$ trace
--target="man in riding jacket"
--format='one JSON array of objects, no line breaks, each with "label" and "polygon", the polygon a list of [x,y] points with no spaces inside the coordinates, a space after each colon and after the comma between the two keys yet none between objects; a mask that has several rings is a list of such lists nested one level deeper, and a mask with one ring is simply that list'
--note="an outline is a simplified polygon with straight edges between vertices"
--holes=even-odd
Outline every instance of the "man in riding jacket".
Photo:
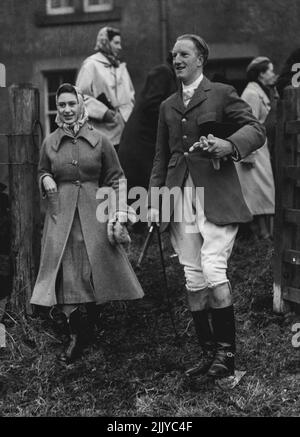
[{"label": "man in riding jacket", "polygon": [[[233,161],[242,159],[265,143],[265,129],[253,115],[250,107],[239,97],[233,87],[219,83],[211,83],[203,74],[203,68],[207,60],[209,51],[206,42],[197,35],[187,34],[178,37],[173,49],[173,64],[177,77],[181,83],[180,89],[161,104],[155,157],[150,182],[148,219],[149,223],[160,223],[160,231],[169,230],[172,244],[184,269],[188,304],[191,311],[196,331],[203,353],[202,360],[185,373],[190,376],[204,374],[216,378],[220,378],[234,374],[235,341],[235,321],[231,287],[227,277],[227,265],[238,229],[238,223],[251,221],[252,217],[245,203]],[[181,201],[177,200],[173,203],[169,221],[161,220],[160,201],[151,194],[154,187],[180,188],[182,193]],[[203,187],[204,196],[199,196],[197,188]]]}]

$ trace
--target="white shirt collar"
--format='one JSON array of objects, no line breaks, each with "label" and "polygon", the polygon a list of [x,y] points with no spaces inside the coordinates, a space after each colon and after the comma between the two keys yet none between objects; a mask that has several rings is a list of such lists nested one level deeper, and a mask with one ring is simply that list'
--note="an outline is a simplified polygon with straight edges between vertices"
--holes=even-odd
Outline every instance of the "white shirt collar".
[{"label": "white shirt collar", "polygon": [[199,77],[193,82],[189,85],[184,85],[182,82],[182,89],[185,90],[195,89],[198,88],[198,87],[202,81],[204,76],[203,77],[203,73],[201,73]]}]

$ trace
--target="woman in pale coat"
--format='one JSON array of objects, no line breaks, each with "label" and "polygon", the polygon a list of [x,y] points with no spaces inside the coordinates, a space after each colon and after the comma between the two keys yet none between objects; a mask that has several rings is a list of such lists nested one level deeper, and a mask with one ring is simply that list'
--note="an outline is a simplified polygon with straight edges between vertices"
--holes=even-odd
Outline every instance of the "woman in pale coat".
[{"label": "woman in pale coat", "polygon": [[82,347],[82,337],[85,318],[82,313],[86,311],[93,313],[94,305],[114,300],[129,300],[143,297],[143,292],[123,249],[119,244],[115,244],[111,224],[119,220],[126,221],[127,205],[122,205],[110,211],[110,219],[108,228],[108,214],[97,214],[106,198],[102,195],[102,203],[95,199],[99,187],[106,187],[122,199],[119,181],[125,178],[115,151],[110,142],[88,123],[88,118],[82,96],[75,87],[69,84],[63,84],[58,88],[56,100],[58,112],[56,121],[59,127],[45,139],[41,150],[39,168],[39,179],[42,192],[48,203],[43,234],[40,266],[38,275],[31,300],[32,304],[55,308],[55,319],[63,321],[70,334],[70,341],[60,359],[70,362],[80,354]]},{"label": "woman in pale coat", "polygon": [[95,49],[98,52],[87,58],[83,63],[78,74],[76,84],[85,95],[85,103],[93,126],[108,137],[117,150],[120,141],[121,134],[134,106],[134,89],[125,63],[119,61],[119,56],[121,49],[121,38],[119,30],[111,27],[103,27],[98,34]]},{"label": "woman in pale coat", "polygon": [[[249,209],[254,217],[253,226],[253,230],[258,237],[265,238],[270,237],[267,221],[267,217],[274,214],[275,208],[275,194],[274,181],[267,141],[262,147],[254,152],[245,159],[237,163],[236,166],[245,200]],[[247,68],[247,78],[249,82],[241,97],[251,106],[253,113],[260,122],[264,124],[271,108],[268,88],[274,84],[275,76],[273,69],[273,65],[269,58],[265,57],[258,57],[253,60]]]}]

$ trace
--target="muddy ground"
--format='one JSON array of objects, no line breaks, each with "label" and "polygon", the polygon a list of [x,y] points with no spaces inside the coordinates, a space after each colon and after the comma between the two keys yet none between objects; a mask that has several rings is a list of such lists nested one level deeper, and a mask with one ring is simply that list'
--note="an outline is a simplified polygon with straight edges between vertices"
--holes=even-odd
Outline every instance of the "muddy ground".
[{"label": "muddy ground", "polygon": [[[62,348],[61,338],[45,314],[25,319],[12,313],[6,316],[7,338],[6,348],[0,349],[0,416],[147,416],[151,417],[168,416],[300,416],[300,349],[292,346],[292,325],[300,320],[300,315],[291,313],[284,316],[274,314],[272,310],[272,275],[271,262],[273,250],[271,241],[256,241],[252,238],[237,240],[230,263],[229,274],[233,287],[237,321],[237,369],[246,371],[245,376],[233,390],[224,390],[210,381],[189,381],[184,375],[184,369],[198,361],[199,350],[191,318],[185,303],[183,272],[174,256],[166,235],[163,239],[172,311],[179,337],[175,337],[166,303],[164,284],[157,243],[153,242],[141,269],[137,272],[146,294],[154,304],[146,309],[136,302],[122,303],[110,303],[103,306],[99,317],[95,344],[86,348],[84,356],[72,365],[66,366],[60,363],[56,356]],[[135,266],[146,234],[132,234],[133,240],[129,253],[131,261]]]}]

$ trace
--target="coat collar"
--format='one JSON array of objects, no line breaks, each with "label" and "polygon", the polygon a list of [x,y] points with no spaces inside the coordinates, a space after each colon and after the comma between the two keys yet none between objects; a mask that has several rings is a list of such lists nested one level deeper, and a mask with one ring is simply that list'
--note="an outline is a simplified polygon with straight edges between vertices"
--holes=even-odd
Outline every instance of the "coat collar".
[{"label": "coat collar", "polygon": [[102,53],[98,52],[85,59],[87,60],[85,61],[91,60],[102,63],[103,64],[107,67],[111,67],[112,66],[108,58],[105,57]]},{"label": "coat collar", "polygon": [[184,106],[182,98],[182,87],[179,88],[173,99],[172,106],[173,108],[182,113],[186,113],[187,112],[196,106],[200,105],[201,103],[207,99],[207,93],[211,88],[211,83],[208,78],[204,76],[199,86],[196,90],[187,107]]},{"label": "coat collar", "polygon": [[268,106],[270,105],[270,100],[266,93],[264,91],[259,85],[257,82],[249,82],[247,86],[248,91],[252,91],[257,93],[265,105]]},{"label": "coat collar", "polygon": [[[92,126],[87,123],[85,123],[85,124],[80,130],[77,136],[77,138],[83,138],[89,143],[91,147],[95,147],[99,141],[99,132],[95,130]],[[63,138],[66,137],[72,138],[66,134],[62,128],[58,128],[57,130],[53,132],[52,136],[53,140],[52,146],[55,151],[58,151],[59,148]]]}]

